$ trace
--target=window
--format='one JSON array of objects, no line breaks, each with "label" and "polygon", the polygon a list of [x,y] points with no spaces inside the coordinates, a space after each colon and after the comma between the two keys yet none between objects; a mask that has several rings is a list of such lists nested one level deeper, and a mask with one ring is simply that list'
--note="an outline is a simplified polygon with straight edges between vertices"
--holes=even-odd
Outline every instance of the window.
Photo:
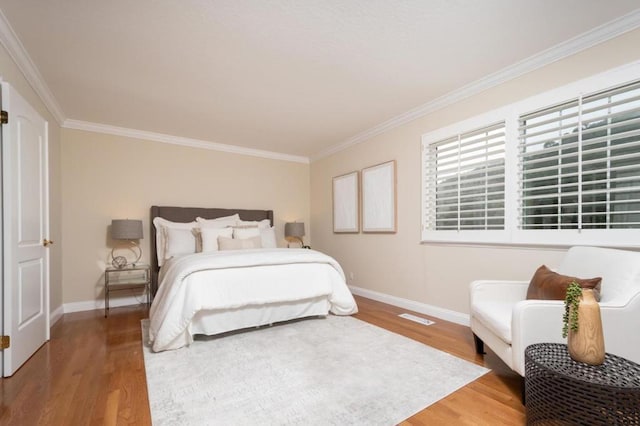
[{"label": "window", "polygon": [[520,194],[522,229],[589,229],[640,228],[640,82],[636,82],[562,104],[520,117],[520,166],[522,182]]},{"label": "window", "polygon": [[497,124],[430,144],[427,148],[428,177],[427,189],[429,204],[427,222],[430,230],[473,230],[504,229],[504,184],[505,172],[504,151],[505,143],[504,122]]},{"label": "window", "polygon": [[423,136],[423,241],[563,245],[583,244],[621,246],[640,246],[640,79],[640,61],[628,66],[563,87],[427,134]]}]

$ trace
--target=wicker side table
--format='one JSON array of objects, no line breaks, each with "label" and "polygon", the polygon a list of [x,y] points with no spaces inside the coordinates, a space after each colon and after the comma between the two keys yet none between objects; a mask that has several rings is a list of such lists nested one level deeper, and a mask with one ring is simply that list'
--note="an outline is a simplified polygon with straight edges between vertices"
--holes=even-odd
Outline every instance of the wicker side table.
[{"label": "wicker side table", "polygon": [[543,343],[529,346],[525,351],[525,390],[527,417],[527,424],[564,425],[640,425],[640,365],[612,354],[606,354],[604,363],[596,367],[574,361],[568,353],[567,346],[562,344]]}]

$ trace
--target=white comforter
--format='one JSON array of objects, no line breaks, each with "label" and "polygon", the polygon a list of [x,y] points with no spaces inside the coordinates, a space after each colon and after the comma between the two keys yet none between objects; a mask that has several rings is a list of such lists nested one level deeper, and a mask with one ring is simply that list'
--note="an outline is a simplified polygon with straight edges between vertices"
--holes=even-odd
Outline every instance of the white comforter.
[{"label": "white comforter", "polygon": [[[296,301],[326,296],[331,312],[338,315],[349,315],[357,312],[357,306],[346,285],[342,267],[332,258],[317,251],[305,249],[258,249],[214,252],[210,254],[196,254],[171,259],[160,269],[159,288],[151,307],[149,335],[154,352],[177,348],[193,341],[189,328],[193,318],[200,310],[214,310],[235,309],[251,305]],[[317,279],[304,280],[292,275],[291,270],[284,265],[308,264]],[[281,279],[271,280],[269,285],[261,285],[260,274],[266,266],[274,266],[272,272],[281,273]]]}]

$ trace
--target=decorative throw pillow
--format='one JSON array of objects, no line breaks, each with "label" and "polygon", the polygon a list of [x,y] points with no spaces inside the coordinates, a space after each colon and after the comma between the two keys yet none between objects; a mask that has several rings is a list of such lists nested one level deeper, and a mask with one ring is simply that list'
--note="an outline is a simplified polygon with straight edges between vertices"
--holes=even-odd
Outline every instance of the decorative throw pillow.
[{"label": "decorative throw pillow", "polygon": [[275,227],[270,227],[266,229],[260,229],[260,233],[262,248],[277,248],[277,241],[275,233]]},{"label": "decorative throw pillow", "polygon": [[566,290],[571,282],[576,281],[582,288],[594,290],[594,295],[598,301],[601,285],[601,277],[586,279],[562,275],[550,270],[543,264],[536,271],[530,282],[527,292],[527,299],[560,300],[564,300],[566,296]]},{"label": "decorative throw pillow", "polygon": [[195,238],[196,249],[196,253],[199,253],[203,251],[202,248],[202,241],[201,228],[197,227],[191,229],[191,231]]},{"label": "decorative throw pillow", "polygon": [[164,258],[165,260],[175,256],[196,253],[196,240],[191,229],[164,227],[165,235],[165,247]]},{"label": "decorative throw pillow", "polygon": [[219,250],[231,250],[250,249],[261,248],[261,237],[259,236],[254,237],[245,239],[236,239],[228,238],[220,236],[218,239]]},{"label": "decorative throw pillow", "polygon": [[218,251],[219,249],[218,241],[218,237],[224,237],[231,238],[233,233],[233,228],[218,228],[206,227],[200,229],[200,233],[202,241],[202,252],[204,253]]},{"label": "decorative throw pillow", "polygon": [[257,227],[260,229],[267,229],[271,227],[271,223],[269,219],[264,219],[260,221],[250,221],[238,220],[234,226],[237,227]]},{"label": "decorative throw pillow", "polygon": [[233,239],[245,239],[253,237],[260,236],[260,229],[257,227],[233,227]]},{"label": "decorative throw pillow", "polygon": [[237,221],[239,220],[239,214],[234,214],[234,215],[216,218],[214,219],[206,219],[199,217],[196,218],[196,221],[201,228],[206,228],[210,227],[217,228],[223,228],[231,226],[235,226]]},{"label": "decorative throw pillow", "polygon": [[164,260],[170,257],[165,254],[166,246],[165,235],[166,233],[165,228],[189,229],[190,230],[198,225],[195,221],[187,223],[169,221],[161,217],[156,217],[152,220],[156,230],[156,249],[158,262],[158,266],[162,266]]}]

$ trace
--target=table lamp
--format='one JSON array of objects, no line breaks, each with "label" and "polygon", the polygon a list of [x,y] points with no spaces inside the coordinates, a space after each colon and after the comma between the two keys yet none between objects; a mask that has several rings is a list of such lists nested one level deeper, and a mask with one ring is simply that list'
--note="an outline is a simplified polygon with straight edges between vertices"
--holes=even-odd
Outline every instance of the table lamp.
[{"label": "table lamp", "polygon": [[300,222],[294,222],[290,223],[285,223],[285,239],[290,242],[299,242],[302,248],[311,248],[305,245],[302,238],[305,234],[304,223]]},{"label": "table lamp", "polygon": [[[134,266],[140,259],[142,255],[142,250],[137,241],[143,238],[143,229],[141,220],[120,219],[114,219],[111,224],[111,238],[114,240],[124,240],[129,242],[134,253],[137,248],[137,258],[132,263]],[[115,251],[118,247],[114,247],[111,252],[112,261],[113,267],[122,268],[126,266],[128,262],[125,256],[114,256]]]}]

